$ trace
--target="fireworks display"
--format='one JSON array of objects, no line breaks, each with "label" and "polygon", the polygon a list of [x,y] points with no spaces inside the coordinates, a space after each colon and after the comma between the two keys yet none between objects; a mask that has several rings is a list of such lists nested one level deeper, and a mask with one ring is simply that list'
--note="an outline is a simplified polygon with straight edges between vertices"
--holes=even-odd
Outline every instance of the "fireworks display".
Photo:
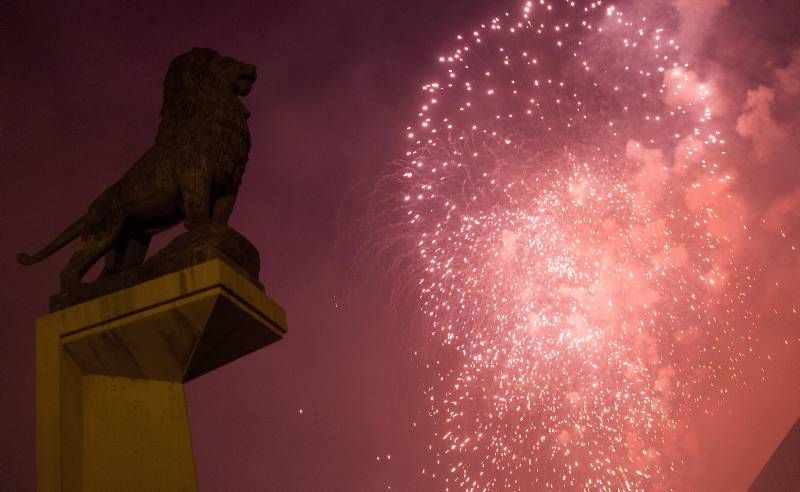
[{"label": "fireworks display", "polygon": [[755,317],[744,306],[752,274],[737,264],[737,246],[750,232],[726,165],[725,129],[716,127],[713,88],[702,83],[683,58],[670,26],[601,2],[541,1],[527,3],[459,37],[453,50],[439,59],[439,78],[424,85],[418,121],[408,129],[409,148],[401,170],[406,232],[413,238],[421,306],[440,350],[430,368],[435,377],[426,391],[436,432],[431,444],[435,464],[423,472],[458,490],[630,490],[670,488],[681,467],[680,419],[741,373],[739,361],[746,356]]}]

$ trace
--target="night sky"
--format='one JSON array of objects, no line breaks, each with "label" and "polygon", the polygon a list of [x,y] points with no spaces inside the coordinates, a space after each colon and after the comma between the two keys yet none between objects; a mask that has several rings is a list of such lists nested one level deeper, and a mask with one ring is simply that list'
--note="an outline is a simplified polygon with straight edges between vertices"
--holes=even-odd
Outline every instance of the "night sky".
[{"label": "night sky", "polygon": [[[522,2],[439,0],[399,2],[360,0],[326,2],[301,0],[248,2],[5,2],[0,5],[0,211],[0,311],[5,319],[0,354],[0,489],[34,491],[34,322],[47,311],[48,296],[57,291],[57,274],[68,258],[70,247],[40,265],[25,269],[14,262],[15,253],[41,247],[77,217],[152,144],[159,121],[163,77],[170,60],[194,46],[208,47],[258,67],[258,80],[247,98],[253,147],[232,223],[262,252],[262,279],[268,294],[287,310],[290,330],[284,340],[187,385],[200,490],[442,490],[443,484],[419,474],[433,460],[427,449],[432,431],[422,386],[426,377],[413,353],[431,341],[391,259],[375,245],[384,244],[370,211],[380,184],[406,149],[405,128],[416,118],[421,86],[435,71],[437,58],[458,34]],[[800,8],[795,1],[675,0],[674,14],[686,42],[695,47],[695,65],[719,85],[726,117],[740,123],[734,149],[744,199],[753,215],[767,217],[800,246],[800,173],[798,169],[800,112]],[[725,401],[709,400],[707,411],[692,416],[690,471],[682,486],[695,490],[744,490],[800,413],[800,322],[790,309],[798,303],[799,259],[766,234],[756,241],[765,270],[754,290],[752,310],[760,316],[755,350],[764,357],[743,368],[746,384],[729,385]],[[772,92],[775,102],[763,100],[759,85]],[[173,231],[155,242],[158,247],[178,232]]]}]

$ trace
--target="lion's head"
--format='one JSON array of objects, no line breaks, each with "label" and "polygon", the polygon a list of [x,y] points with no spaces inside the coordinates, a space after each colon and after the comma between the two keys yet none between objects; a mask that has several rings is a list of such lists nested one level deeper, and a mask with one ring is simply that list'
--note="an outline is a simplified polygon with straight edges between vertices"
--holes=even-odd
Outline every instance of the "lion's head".
[{"label": "lion's head", "polygon": [[256,66],[244,63],[230,57],[223,56],[213,50],[204,48],[193,48],[192,50],[175,58],[170,65],[164,81],[164,102],[161,115],[189,110],[196,105],[198,99],[207,99],[223,102],[232,98],[248,95],[256,78]]}]

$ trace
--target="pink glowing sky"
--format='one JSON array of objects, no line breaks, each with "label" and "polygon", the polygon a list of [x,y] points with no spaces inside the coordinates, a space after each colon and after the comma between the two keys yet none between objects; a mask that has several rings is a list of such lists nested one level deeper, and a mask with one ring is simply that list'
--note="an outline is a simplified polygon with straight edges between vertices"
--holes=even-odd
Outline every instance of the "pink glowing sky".
[{"label": "pink glowing sky", "polygon": [[[429,332],[409,301],[397,294],[397,284],[408,282],[385,255],[371,253],[383,241],[371,231],[374,192],[406,148],[406,126],[416,118],[420,86],[436,74],[437,58],[451,48],[455,35],[507,10],[516,9],[521,2],[463,1],[379,2],[364,0],[323,3],[312,1],[229,2],[225,4],[131,2],[115,6],[97,1],[54,5],[50,2],[6,2],[0,8],[6,27],[0,34],[1,86],[0,155],[3,173],[0,190],[0,274],[7,284],[0,292],[4,340],[0,350],[0,407],[7,413],[0,423],[0,479],[11,490],[34,490],[33,324],[57,286],[57,271],[67,258],[65,251],[40,266],[24,270],[13,262],[18,250],[38,247],[82,212],[93,197],[127,168],[153,142],[163,77],[169,59],[193,46],[207,46],[258,66],[259,79],[247,100],[254,147],[233,222],[262,252],[263,284],[289,314],[290,332],[283,341],[190,384],[188,392],[201,490],[439,490],[442,485],[419,475],[431,459],[427,449],[434,424],[427,419],[427,400],[420,390],[427,376],[412,353],[431,342]],[[736,213],[755,225],[748,240],[724,215],[714,227],[740,242],[748,263],[763,269],[752,289],[749,310],[759,315],[753,348],[761,357],[742,364],[743,384],[723,385],[728,394],[687,417],[688,488],[695,490],[744,490],[800,413],[800,319],[793,309],[799,307],[800,245],[800,21],[800,8],[793,2],[662,0],[693,68],[688,82],[713,86],[713,110],[731,131],[727,144],[730,168],[736,178]],[[635,3],[643,14],[655,5],[655,0]],[[643,150],[636,158],[645,161],[654,157]]]}]

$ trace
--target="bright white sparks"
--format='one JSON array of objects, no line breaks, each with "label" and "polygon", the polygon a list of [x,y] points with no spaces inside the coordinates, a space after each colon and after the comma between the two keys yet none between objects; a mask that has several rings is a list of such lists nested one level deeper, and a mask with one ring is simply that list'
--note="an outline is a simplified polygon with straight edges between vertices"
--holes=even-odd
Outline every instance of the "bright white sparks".
[{"label": "bright white sparks", "polygon": [[439,360],[430,367],[437,377],[427,390],[437,434],[431,446],[437,466],[425,470],[449,484],[468,490],[637,490],[669,485],[668,479],[681,465],[678,420],[705,399],[719,381],[737,377],[753,320],[744,307],[748,275],[737,268],[734,243],[742,228],[731,178],[724,173],[724,137],[713,121],[713,91],[681,60],[679,48],[664,29],[645,18],[632,18],[604,2],[527,2],[520,13],[497,18],[459,39],[453,51],[439,58],[442,76],[424,86],[418,121],[408,128],[409,151],[401,176],[405,187],[400,199],[415,246],[421,307],[441,348]]}]

